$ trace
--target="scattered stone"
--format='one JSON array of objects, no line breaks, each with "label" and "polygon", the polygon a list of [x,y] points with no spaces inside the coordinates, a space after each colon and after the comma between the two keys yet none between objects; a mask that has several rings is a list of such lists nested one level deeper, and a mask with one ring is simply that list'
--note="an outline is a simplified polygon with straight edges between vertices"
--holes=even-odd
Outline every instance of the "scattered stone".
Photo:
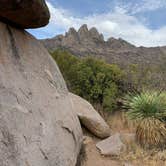
[{"label": "scattered stone", "polygon": [[91,133],[100,138],[104,138],[109,137],[111,132],[109,127],[102,117],[97,112],[90,103],[85,100],[82,98],[74,94],[70,93],[70,95],[73,105],[73,107],[81,122]]},{"label": "scattered stone", "polygon": [[2,21],[8,24],[16,26],[20,28],[26,29],[29,28],[37,28],[42,27],[48,24],[50,16],[49,11],[45,2],[45,0],[0,0],[0,21]]},{"label": "scattered stone", "polygon": [[123,144],[121,140],[120,135],[119,133],[118,133],[114,135],[109,137],[109,138],[106,139],[97,143],[96,146],[100,151],[102,155],[118,156],[123,152],[124,152],[126,148],[125,144]]}]

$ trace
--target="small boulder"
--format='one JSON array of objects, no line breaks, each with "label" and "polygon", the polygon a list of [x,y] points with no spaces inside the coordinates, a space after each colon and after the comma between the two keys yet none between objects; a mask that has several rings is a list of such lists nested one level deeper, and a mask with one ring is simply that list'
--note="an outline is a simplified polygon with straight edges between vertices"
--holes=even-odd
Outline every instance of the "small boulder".
[{"label": "small boulder", "polygon": [[49,11],[45,2],[45,0],[0,0],[0,21],[2,21],[8,24],[16,26],[20,28],[26,29],[29,28],[37,28],[42,27],[48,24],[50,16]]},{"label": "small boulder", "polygon": [[110,128],[105,121],[93,107],[91,104],[82,98],[74,94],[70,93],[70,96],[73,104],[73,108],[78,116],[83,126],[84,125],[91,133],[100,138],[105,138],[110,136]]},{"label": "small boulder", "polygon": [[125,143],[124,145],[121,140],[120,135],[119,133],[118,133],[114,135],[109,137],[109,138],[106,139],[97,143],[96,146],[100,151],[102,155],[118,156],[126,149]]}]

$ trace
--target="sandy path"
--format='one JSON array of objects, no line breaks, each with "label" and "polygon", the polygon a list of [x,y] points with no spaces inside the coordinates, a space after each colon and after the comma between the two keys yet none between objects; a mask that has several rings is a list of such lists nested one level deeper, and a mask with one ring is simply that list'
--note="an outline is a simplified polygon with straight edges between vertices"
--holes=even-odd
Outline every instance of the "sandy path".
[{"label": "sandy path", "polygon": [[83,166],[121,166],[123,165],[119,163],[119,162],[111,160],[109,157],[105,157],[101,155],[100,154],[95,145],[96,143],[94,142],[97,142],[91,139],[93,138],[87,137],[85,140],[85,145],[86,143],[85,148],[86,158],[83,164]]}]

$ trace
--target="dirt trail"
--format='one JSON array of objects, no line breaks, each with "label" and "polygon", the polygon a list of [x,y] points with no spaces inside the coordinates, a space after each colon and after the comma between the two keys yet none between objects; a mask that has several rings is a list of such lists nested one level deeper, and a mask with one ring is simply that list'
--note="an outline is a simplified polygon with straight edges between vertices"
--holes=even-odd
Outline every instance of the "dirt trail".
[{"label": "dirt trail", "polygon": [[83,166],[122,166],[124,165],[120,164],[120,162],[112,160],[111,158],[102,156],[96,148],[95,143],[96,145],[96,141],[89,137],[86,137],[85,144],[86,144],[85,148],[86,158],[83,164]]},{"label": "dirt trail", "polygon": [[[100,139],[98,139],[89,133],[87,130],[83,129],[84,135],[85,135],[84,144],[84,157],[83,162],[78,166],[166,166],[166,152],[162,152],[156,153],[155,151],[155,155],[151,152],[144,151],[139,147],[135,144],[132,148],[130,147],[128,151],[124,154],[118,158],[112,157],[106,157],[101,155],[99,151],[96,147],[96,143],[100,141]],[[121,133],[133,133],[135,129],[134,124],[133,124],[126,119],[123,113],[115,113],[113,116],[112,114],[108,120],[108,123],[112,129],[113,134],[118,132]]]}]

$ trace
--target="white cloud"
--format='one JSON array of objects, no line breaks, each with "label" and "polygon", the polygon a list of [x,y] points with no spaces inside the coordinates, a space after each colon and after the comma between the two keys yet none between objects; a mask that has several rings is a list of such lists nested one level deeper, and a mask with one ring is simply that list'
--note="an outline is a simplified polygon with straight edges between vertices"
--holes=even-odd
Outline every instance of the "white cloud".
[{"label": "white cloud", "polygon": [[138,2],[136,1],[133,2],[133,1],[127,3],[121,0],[117,0],[116,2],[116,6],[120,7],[121,8],[126,12],[132,14],[137,14],[142,12],[153,11],[163,8],[166,8],[166,0],[139,0]]},{"label": "white cloud", "polygon": [[166,0],[143,0],[141,4],[138,4],[134,7],[133,12],[135,11],[135,13],[143,12],[149,10],[147,11],[152,11],[162,8],[166,7]]},{"label": "white cloud", "polygon": [[[50,2],[46,2],[50,10],[51,16],[50,24],[45,28],[44,27],[43,31],[51,33],[55,35],[58,29],[59,31],[57,32],[63,32],[67,31],[69,27],[73,27],[77,29],[83,24],[87,24],[89,28],[93,27],[93,26],[97,28],[100,32],[104,34],[106,40],[109,37],[122,38],[138,46],[142,45],[147,47],[154,46],[159,46],[166,45],[166,26],[161,28],[157,30],[152,30],[147,27],[140,22],[138,20],[135,16],[129,15],[124,8],[118,7],[112,12],[101,14],[92,15],[90,16],[81,18],[73,16],[72,15],[71,13],[63,9],[55,8]],[[154,8],[152,2],[151,9]],[[148,0],[144,0],[144,2],[149,2]],[[138,10],[142,10],[144,9],[140,9]],[[146,8],[146,6],[143,7]],[[161,1],[163,0],[158,0]]]}]

